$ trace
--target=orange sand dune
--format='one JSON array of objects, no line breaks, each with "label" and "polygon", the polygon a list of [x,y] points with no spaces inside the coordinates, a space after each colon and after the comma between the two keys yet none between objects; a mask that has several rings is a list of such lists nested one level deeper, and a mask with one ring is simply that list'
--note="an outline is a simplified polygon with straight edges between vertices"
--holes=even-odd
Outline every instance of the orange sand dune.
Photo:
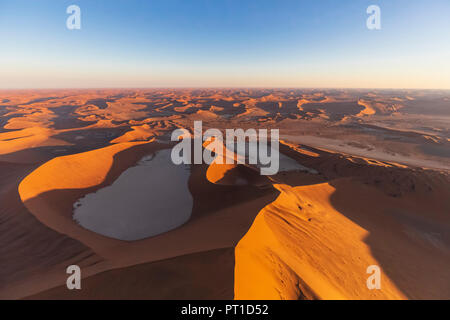
[{"label": "orange sand dune", "polygon": [[111,141],[111,143],[120,143],[136,141],[148,141],[150,137],[151,139],[155,134],[154,130],[152,130],[148,124],[145,124],[141,126],[132,126],[132,131],[128,131],[123,135]]},{"label": "orange sand dune", "polygon": [[[222,155],[216,148],[216,158],[208,167],[206,174],[207,180],[212,183],[222,185],[243,185],[266,186],[271,184],[269,178],[260,175],[259,169],[250,165],[240,164],[236,163],[238,158],[237,154],[229,151],[223,143],[222,145]],[[209,140],[203,143],[203,148],[211,150],[216,144]],[[232,160],[233,164],[228,164],[229,160]],[[229,158],[231,154],[231,159]]]},{"label": "orange sand dune", "polygon": [[22,115],[18,117],[11,118],[8,122],[4,127],[6,129],[24,129],[37,126],[44,127],[50,127],[53,123],[51,120],[55,117],[52,112],[45,109],[40,109],[39,111],[35,111],[31,113],[26,115]]},{"label": "orange sand dune", "polygon": [[[55,158],[45,163],[23,179],[19,185],[18,190],[21,200],[27,208],[31,212],[44,224],[57,231],[72,237],[79,233],[86,236],[88,244],[95,242],[101,247],[104,243],[101,236],[87,231],[74,222],[72,215],[73,204],[75,200],[81,197],[80,191],[102,185],[107,179],[113,168],[114,156],[119,153],[140,145],[148,144],[148,142],[130,142],[115,144],[104,148],[82,153]],[[49,199],[48,195],[59,191],[64,194],[64,190],[73,190],[73,195],[61,196],[54,199]],[[137,159],[128,160],[127,165],[133,165],[139,158],[139,154],[136,154]],[[60,211],[61,207],[70,208],[68,214]]]},{"label": "orange sand dune", "polygon": [[[88,152],[56,158],[46,163],[24,179],[19,186],[19,191],[21,198],[24,203],[28,200],[33,199],[48,191],[55,190],[64,189],[70,186],[70,188],[88,188],[99,184],[104,180],[110,169],[113,163],[113,156],[121,151],[146,142],[136,142],[132,143],[121,143],[105,148]],[[60,168],[64,168],[63,172]]]},{"label": "orange sand dune", "polygon": [[87,120],[96,119],[96,120],[104,118],[110,120],[119,121],[123,121],[133,119],[138,119],[147,116],[146,112],[141,110],[147,107],[145,104],[141,104],[127,103],[127,100],[123,101],[119,100],[116,102],[107,102],[107,108],[101,109],[93,105],[89,105],[78,108],[76,111],[77,114],[83,117]]},{"label": "orange sand dune", "polygon": [[239,164],[218,164],[214,162],[208,168],[206,174],[206,178],[211,182],[216,184],[225,185],[246,185],[248,184],[257,186],[261,186],[270,185],[270,180],[266,177],[260,175],[259,170],[245,165]]},{"label": "orange sand dune", "polygon": [[[0,243],[0,255],[9,259],[0,269],[0,298],[152,298],[232,298],[241,299],[422,299],[450,297],[450,219],[450,182],[448,172],[449,121],[447,116],[450,98],[446,92],[394,92],[354,90],[239,89],[101,89],[83,90],[0,91]],[[83,228],[73,219],[73,205],[79,199],[111,184],[144,156],[172,146],[158,141],[157,137],[168,137],[176,126],[191,129],[193,120],[203,120],[206,128],[280,129],[280,134],[288,141],[281,141],[280,151],[312,171],[282,172],[269,178],[262,176],[252,165],[191,165],[188,187],[193,199],[192,216],[185,224],[174,230],[138,241],[122,241],[106,237]],[[65,286],[65,266],[78,263],[83,269],[83,290],[69,292]],[[367,290],[368,265],[378,265],[382,271],[382,290]],[[177,201],[176,195],[169,195],[169,200]]]},{"label": "orange sand dune", "polygon": [[361,99],[358,102],[358,104],[364,107],[365,109],[360,112],[360,113],[356,115],[356,117],[360,117],[368,115],[372,115],[376,113],[376,110],[367,102]]},{"label": "orange sand dune", "polygon": [[220,107],[212,105],[209,110],[209,111],[214,112],[219,112],[224,110],[224,108],[222,107]]},{"label": "orange sand dune", "polygon": [[[258,211],[273,199],[275,193],[270,190],[260,190],[252,186],[243,186],[233,187],[210,184],[206,178],[206,166],[194,167],[189,183],[189,187],[194,198],[194,206],[191,220],[179,228],[161,235],[139,241],[128,242],[107,238],[80,227],[72,218],[73,204],[79,198],[112,183],[125,169],[132,165],[144,155],[166,146],[155,143],[137,142],[117,144],[104,148],[79,154],[53,159],[35,170],[20,183],[19,190],[21,199],[30,212],[45,225],[82,243],[107,261],[104,265],[87,268],[87,275],[95,274],[101,271],[170,258],[193,253],[223,248],[232,248],[247,230]],[[45,283],[39,283],[34,280],[27,283],[27,287],[16,287],[10,290],[17,297],[22,297],[26,294],[36,293],[57,285],[58,278],[51,277],[52,281]],[[0,295],[6,294],[0,290]],[[221,203],[224,199],[226,206]]]},{"label": "orange sand dune", "polygon": [[27,149],[45,146],[57,146],[70,145],[67,142],[57,139],[50,137],[55,134],[55,130],[45,128],[35,127],[31,127],[20,130],[0,133],[0,155],[11,153]]},{"label": "orange sand dune", "polygon": [[[236,247],[235,299],[292,299],[316,297],[323,299],[401,299],[405,298],[426,299],[433,298],[444,299],[450,296],[449,252],[443,243],[427,240],[427,235],[442,229],[437,221],[430,225],[420,225],[415,222],[416,217],[407,206],[410,201],[393,199],[370,187],[345,179],[322,184],[294,188],[286,185],[275,185],[281,193],[277,200],[264,208],[258,215],[249,231]],[[369,265],[378,265],[381,269],[381,290],[369,290],[366,285],[367,277],[366,270]],[[446,208],[442,208],[439,214],[446,216]],[[427,210],[426,206],[423,201],[421,210]]]},{"label": "orange sand dune", "polygon": [[198,110],[197,112],[191,115],[188,117],[197,120],[205,120],[214,119],[218,118],[218,115],[213,112],[209,111],[202,110]]}]

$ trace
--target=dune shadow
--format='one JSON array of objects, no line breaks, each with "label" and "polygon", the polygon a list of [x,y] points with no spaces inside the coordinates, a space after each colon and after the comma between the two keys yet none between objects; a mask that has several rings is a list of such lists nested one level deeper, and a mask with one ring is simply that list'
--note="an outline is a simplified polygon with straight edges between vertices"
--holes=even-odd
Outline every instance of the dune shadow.
[{"label": "dune shadow", "polygon": [[[328,182],[336,189],[329,199],[335,209],[361,227],[369,232],[364,241],[370,248],[372,254],[385,274],[408,299],[448,299],[450,295],[450,227],[427,218],[428,212],[420,208],[412,209],[405,201],[401,195],[396,198],[384,194],[372,187],[349,189],[347,183],[354,183],[347,179],[344,183],[340,180]],[[375,196],[378,192],[383,195]]]}]

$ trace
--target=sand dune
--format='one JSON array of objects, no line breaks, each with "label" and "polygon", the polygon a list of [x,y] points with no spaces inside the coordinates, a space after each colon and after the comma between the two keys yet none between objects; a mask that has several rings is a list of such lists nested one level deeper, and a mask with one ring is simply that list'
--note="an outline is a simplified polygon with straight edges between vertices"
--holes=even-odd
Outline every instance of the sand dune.
[{"label": "sand dune", "polygon": [[[10,299],[24,298],[61,299],[87,298],[92,299],[120,298],[159,299],[167,298],[230,299],[448,299],[450,295],[450,180],[448,164],[450,134],[449,101],[448,92],[363,90],[237,89],[101,89],[81,90],[1,91],[0,96],[0,255],[7,258],[0,271],[0,297]],[[216,163],[190,166],[187,184],[193,202],[189,219],[174,229],[154,236],[119,240],[82,227],[74,219],[74,204],[85,196],[103,192],[119,181],[122,174],[135,167],[142,158],[172,147],[169,134],[176,128],[192,129],[193,120],[202,120],[205,128],[280,129],[281,172],[269,177],[260,176],[257,165]],[[69,292],[65,287],[65,266],[76,263],[83,268],[83,290]],[[381,267],[382,290],[368,290],[366,269],[370,264]],[[158,188],[175,204],[177,197],[164,190],[165,178],[156,174],[146,177]],[[134,198],[124,190],[115,195],[118,201],[123,197]],[[149,203],[148,214],[164,212],[164,206],[155,211]]]},{"label": "sand dune", "polygon": [[[184,226],[160,236],[128,243],[104,237],[82,228],[71,218],[73,203],[83,195],[96,190],[112,182],[122,171],[133,163],[131,158],[138,160],[136,150],[132,150],[133,143],[124,143],[85,153],[51,161],[28,176],[20,185],[19,191],[26,207],[44,224],[83,243],[109,262],[99,270],[103,270],[171,258],[186,254],[231,247],[240,239],[261,207],[270,201],[272,195],[267,191],[260,191],[246,185],[228,195],[232,197],[228,202],[230,207],[224,208],[216,203],[217,199],[223,198],[221,187],[217,190],[206,184],[206,169],[195,172],[190,180],[190,186],[194,199],[193,218]],[[144,154],[152,152],[158,148],[157,143],[135,143],[141,150],[137,153]],[[83,184],[79,184],[78,173],[62,178],[55,173],[63,174],[76,167],[85,175]],[[99,167],[102,162],[108,164],[114,154],[116,158],[112,168],[108,171],[107,166]],[[41,185],[39,178],[45,175],[50,180]],[[203,193],[206,187],[209,191],[209,198],[206,202]],[[98,273],[98,267],[93,269],[88,268],[87,274]],[[34,288],[46,289],[45,285],[34,284]],[[211,207],[218,207],[212,211]],[[202,200],[199,204],[199,196]]]},{"label": "sand dune", "polygon": [[270,184],[270,181],[267,177],[261,176],[258,170],[254,168],[245,165],[239,164],[222,164],[212,163],[208,168],[206,174],[206,178],[211,182],[216,184],[225,185],[246,185],[265,186]]},{"label": "sand dune", "polygon": [[152,137],[156,134],[155,133],[150,127],[148,124],[145,124],[141,126],[133,126],[131,127],[132,131],[127,132],[123,135],[111,141],[111,143],[120,143],[136,141],[147,141]]},{"label": "sand dune", "polygon": [[56,158],[46,163],[40,167],[22,181],[19,187],[19,193],[24,204],[29,200],[37,198],[40,195],[52,190],[88,188],[102,183],[105,179],[113,164],[113,156],[121,151],[136,145],[142,144],[144,142],[137,142],[133,143],[128,143],[118,144],[105,148],[80,154]]},{"label": "sand dune", "polygon": [[53,130],[44,128],[36,127],[32,127],[19,130],[0,133],[0,155],[7,154],[27,149],[45,146],[61,146],[68,145],[68,143],[62,140],[52,138],[50,137],[56,133]]},{"label": "sand dune", "polygon": [[[378,191],[349,180],[338,180],[330,183],[294,188],[284,185],[275,186],[282,192],[277,200],[262,210],[258,215],[249,231],[236,247],[235,298],[240,299],[258,298],[265,299],[292,299],[317,297],[323,299],[374,299],[433,298],[444,299],[450,292],[449,281],[450,273],[446,270],[450,259],[447,250],[442,251],[431,242],[422,243],[423,247],[416,247],[414,239],[406,231],[392,232],[392,230],[403,230],[409,224],[406,217],[396,220],[389,216],[393,212],[405,212],[405,201],[393,201]],[[379,265],[382,271],[382,290],[368,290],[366,283],[367,275],[365,271],[369,265]],[[428,270],[431,274],[424,275],[412,285],[409,279],[417,279],[416,270]],[[432,231],[423,226],[419,232],[427,233]],[[380,246],[380,241],[384,241],[390,245]],[[429,259],[420,259],[426,255]],[[416,248],[414,253],[409,249]]]}]

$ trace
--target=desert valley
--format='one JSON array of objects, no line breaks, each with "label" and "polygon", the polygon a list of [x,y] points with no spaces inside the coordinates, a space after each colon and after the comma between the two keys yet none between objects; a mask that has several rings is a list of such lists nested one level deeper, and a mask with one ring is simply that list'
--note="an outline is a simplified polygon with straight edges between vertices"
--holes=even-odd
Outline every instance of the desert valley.
[{"label": "desert valley", "polygon": [[[1,299],[450,299],[450,92],[440,90],[250,89],[102,89],[0,90],[0,295]],[[192,132],[194,121],[202,121],[204,128],[280,129],[280,171],[274,175],[263,176],[253,165],[223,163],[176,165],[170,161],[171,133],[181,127]],[[68,290],[66,267],[77,264],[82,270],[82,290]],[[381,269],[381,289],[369,290],[367,268],[374,265]]]}]

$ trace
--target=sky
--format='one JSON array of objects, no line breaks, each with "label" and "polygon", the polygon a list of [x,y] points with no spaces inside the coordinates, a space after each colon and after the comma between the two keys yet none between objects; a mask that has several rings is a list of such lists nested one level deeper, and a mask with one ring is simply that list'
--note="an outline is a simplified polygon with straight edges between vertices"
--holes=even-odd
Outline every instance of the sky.
[{"label": "sky", "polygon": [[[68,0],[0,0],[0,88],[95,88],[118,87],[281,87],[314,88],[406,88],[450,89],[450,0],[191,0]],[[81,8],[81,30],[70,30],[66,27],[67,7],[73,4]],[[367,9],[371,5],[378,5],[381,10],[381,30],[369,30],[366,25]]]}]

